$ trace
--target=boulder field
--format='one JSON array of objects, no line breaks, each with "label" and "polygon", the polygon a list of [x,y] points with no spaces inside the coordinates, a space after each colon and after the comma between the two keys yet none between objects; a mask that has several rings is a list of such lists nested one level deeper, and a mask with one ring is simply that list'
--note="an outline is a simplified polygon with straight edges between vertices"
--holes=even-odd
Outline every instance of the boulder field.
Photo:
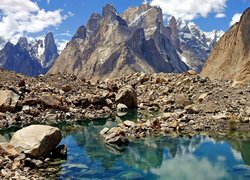
[{"label": "boulder field", "polygon": [[0,69],[1,76],[0,77],[0,128],[7,128],[14,125],[21,125],[38,123],[41,124],[49,124],[67,120],[72,121],[88,119],[94,120],[102,118],[114,117],[117,115],[122,115],[129,109],[137,109],[138,117],[137,122],[150,124],[158,120],[161,125],[161,129],[165,131],[198,132],[197,133],[204,131],[213,132],[226,132],[232,130],[238,130],[245,131],[249,130],[249,125],[250,115],[249,111],[250,105],[250,84],[240,85],[235,84],[231,81],[211,81],[209,78],[203,77],[193,71],[189,71],[185,73],[179,74],[169,73],[152,74],[136,73],[115,79],[102,81],[94,83],[84,79],[80,79],[75,76],[62,74],[42,76],[32,78]]}]

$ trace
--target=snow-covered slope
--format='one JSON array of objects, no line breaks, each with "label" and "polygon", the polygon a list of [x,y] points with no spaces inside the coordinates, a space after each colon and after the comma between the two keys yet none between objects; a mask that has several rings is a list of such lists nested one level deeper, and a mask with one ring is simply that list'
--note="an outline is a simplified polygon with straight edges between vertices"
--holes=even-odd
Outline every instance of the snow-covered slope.
[{"label": "snow-covered slope", "polygon": [[[214,30],[211,32],[205,32],[200,29],[197,25],[192,22],[186,22],[181,19],[175,20],[174,16],[173,18],[172,18],[175,23],[176,29],[176,38],[178,38],[179,44],[178,50],[179,52],[180,58],[191,68],[199,72],[200,72],[202,67],[207,59],[212,49],[225,32],[221,31],[218,31]],[[169,26],[173,29],[173,23]]]}]

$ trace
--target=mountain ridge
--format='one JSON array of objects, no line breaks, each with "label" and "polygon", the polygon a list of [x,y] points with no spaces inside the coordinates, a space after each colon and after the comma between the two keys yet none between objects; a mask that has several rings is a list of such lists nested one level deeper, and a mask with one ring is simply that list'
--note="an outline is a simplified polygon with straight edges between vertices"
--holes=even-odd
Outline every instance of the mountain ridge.
[{"label": "mountain ridge", "polygon": [[[177,73],[186,71],[191,68],[197,70],[197,63],[193,66],[187,65],[188,63],[182,60],[181,51],[182,53],[181,46],[177,48],[179,45],[174,43],[173,30],[168,26],[164,26],[162,10],[158,7],[151,6],[148,4],[144,4],[138,7],[131,7],[125,10],[120,16],[112,4],[107,4],[103,9],[102,15],[97,13],[93,13],[88,21],[86,26],[81,26],[56,61],[53,67],[49,70],[49,74],[62,73],[73,74],[83,78],[95,80],[99,79],[103,80],[136,72],[154,73],[165,72],[173,72]],[[178,34],[176,34],[176,38],[178,38]]]},{"label": "mountain ridge", "polygon": [[45,41],[36,39],[30,42],[28,41],[27,37],[20,37],[18,41],[15,45],[10,42],[7,42],[4,47],[0,51],[0,67],[9,70],[31,76],[35,76],[46,73],[51,67],[58,56],[57,49],[53,35],[50,31],[46,36],[44,40]]}]

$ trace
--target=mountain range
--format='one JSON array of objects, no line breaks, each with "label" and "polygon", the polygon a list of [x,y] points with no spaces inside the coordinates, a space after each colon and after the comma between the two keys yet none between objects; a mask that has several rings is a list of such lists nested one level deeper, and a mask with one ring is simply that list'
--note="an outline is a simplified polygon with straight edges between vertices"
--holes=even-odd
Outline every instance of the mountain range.
[{"label": "mountain range", "polygon": [[53,74],[58,72],[63,73],[73,74],[83,78],[96,80],[101,79],[112,78],[125,75],[136,72],[154,73],[165,72],[173,72],[177,73],[184,72],[190,69],[200,72],[212,49],[224,32],[220,31],[204,32],[192,22],[186,22],[181,19],[171,17],[165,27],[164,23],[162,11],[159,7],[150,6],[147,2],[138,7],[130,7],[119,15],[112,4],[108,4],[103,8],[102,15],[95,13],[91,15],[86,25],[80,26],[76,33],[68,43],[66,47],[59,57],[53,34],[49,32],[44,40],[34,40],[29,43],[27,37],[21,37],[18,42],[14,45],[10,42],[6,43],[3,39],[0,39],[0,53],[0,67],[28,75],[33,76],[44,74],[48,72]]},{"label": "mountain range", "polygon": [[151,6],[146,3],[138,7],[131,7],[125,10],[120,16],[112,4],[108,4],[103,8],[102,15],[94,12],[89,19],[86,26],[81,26],[58,58],[53,66],[48,72],[52,74],[60,72],[61,73],[73,74],[82,78],[96,80],[116,77],[125,75],[136,72],[154,73],[165,72],[173,72],[177,73],[184,72],[190,69],[200,71],[202,66],[211,50],[214,45],[223,33],[215,31],[208,33],[201,31],[196,25],[179,20],[176,20],[173,16],[170,20],[168,26],[164,26],[162,10],[158,7]]},{"label": "mountain range", "polygon": [[222,36],[225,33],[222,31],[213,30],[212,32],[206,32],[202,31],[199,27],[192,22],[188,22],[188,23],[180,19],[176,21],[174,17],[172,17],[169,22],[169,25],[174,32],[171,38],[174,43],[180,57],[190,68],[197,71],[198,72],[200,72],[210,53],[213,48],[218,41]]},{"label": "mountain range", "polygon": [[45,74],[51,67],[54,63],[57,57],[58,57],[57,46],[56,46],[53,34],[51,32],[46,35],[45,40],[34,40],[30,42],[28,41],[27,37],[20,37],[18,41],[15,45],[8,41],[4,46],[2,50],[0,50],[0,67],[6,69],[31,76],[36,76],[40,74]]}]

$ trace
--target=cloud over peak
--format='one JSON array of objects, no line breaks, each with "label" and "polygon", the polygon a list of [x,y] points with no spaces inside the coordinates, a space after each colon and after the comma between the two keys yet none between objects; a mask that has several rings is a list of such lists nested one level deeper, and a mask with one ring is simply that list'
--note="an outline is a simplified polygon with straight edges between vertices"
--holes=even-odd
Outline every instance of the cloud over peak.
[{"label": "cloud over peak", "polygon": [[178,18],[181,18],[185,20],[192,20],[198,17],[207,17],[209,13],[213,13],[212,12],[217,14],[217,17],[221,17],[224,11],[225,11],[226,5],[227,0],[152,0],[150,5],[159,6],[162,8],[164,14],[168,16],[172,15]]},{"label": "cloud over peak", "polygon": [[242,15],[242,13],[237,13],[235,14],[234,14],[230,23],[230,26],[234,25],[236,22],[239,22]]},{"label": "cloud over peak", "polygon": [[6,40],[12,41],[17,39],[16,38],[23,35],[27,33],[35,33],[40,32],[49,27],[53,26],[57,26],[61,24],[70,14],[62,15],[62,10],[60,9],[52,11],[45,11],[44,9],[40,9],[38,5],[30,0],[1,0],[0,5],[0,9],[2,13],[0,17],[0,37]]}]

